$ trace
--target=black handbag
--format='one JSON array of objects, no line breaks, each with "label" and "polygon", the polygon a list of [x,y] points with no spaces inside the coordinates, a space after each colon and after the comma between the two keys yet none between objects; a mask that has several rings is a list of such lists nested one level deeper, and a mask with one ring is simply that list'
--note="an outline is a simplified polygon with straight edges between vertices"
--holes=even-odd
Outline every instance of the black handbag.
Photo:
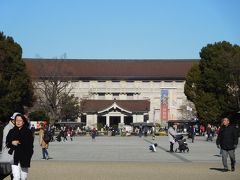
[{"label": "black handbag", "polygon": [[11,164],[8,162],[0,162],[0,180],[4,179],[6,177],[11,174],[12,169],[11,168]]}]

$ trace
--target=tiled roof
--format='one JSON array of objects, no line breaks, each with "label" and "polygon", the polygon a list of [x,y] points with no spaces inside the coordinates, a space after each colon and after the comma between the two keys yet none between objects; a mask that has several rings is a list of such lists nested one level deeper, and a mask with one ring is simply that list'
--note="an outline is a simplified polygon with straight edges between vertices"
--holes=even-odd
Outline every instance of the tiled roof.
[{"label": "tiled roof", "polygon": [[65,77],[65,78],[81,80],[138,80],[166,80],[177,79],[184,80],[187,73],[190,69],[194,63],[198,63],[198,60],[156,60],[117,60],[76,60],[67,59],[62,60],[56,59],[24,59],[28,70],[33,78]]},{"label": "tiled roof", "polygon": [[81,111],[84,113],[96,113],[110,107],[115,101],[117,105],[126,110],[133,112],[148,112],[150,109],[150,101],[146,100],[85,100],[81,101]]}]

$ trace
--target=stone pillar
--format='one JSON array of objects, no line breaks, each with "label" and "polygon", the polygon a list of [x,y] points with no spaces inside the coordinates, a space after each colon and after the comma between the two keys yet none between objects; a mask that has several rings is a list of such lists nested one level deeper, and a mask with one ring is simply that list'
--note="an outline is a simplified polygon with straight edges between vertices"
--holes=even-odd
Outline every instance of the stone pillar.
[{"label": "stone pillar", "polygon": [[98,118],[97,114],[94,114],[93,119],[95,129],[96,127],[97,129],[97,122],[98,124],[97,120],[97,116]]},{"label": "stone pillar", "polygon": [[120,119],[120,123],[123,124],[124,124],[124,116],[125,115],[121,114]]},{"label": "stone pillar", "polygon": [[110,124],[110,120],[109,115],[106,115],[106,124],[109,128]]},{"label": "stone pillar", "polygon": [[135,114],[131,115],[133,116],[133,123],[137,122],[137,119]]}]

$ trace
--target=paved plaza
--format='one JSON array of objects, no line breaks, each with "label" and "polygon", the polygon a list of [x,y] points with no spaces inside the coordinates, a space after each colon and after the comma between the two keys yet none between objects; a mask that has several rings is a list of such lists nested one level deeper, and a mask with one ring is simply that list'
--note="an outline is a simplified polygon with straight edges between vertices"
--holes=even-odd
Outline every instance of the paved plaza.
[{"label": "paved plaza", "polygon": [[[81,137],[75,137],[73,141],[61,142],[54,142],[50,143],[49,152],[51,159],[49,160],[41,160],[41,150],[38,144],[38,137],[35,138],[35,150],[32,163],[29,174],[29,179],[47,179],[97,179],[101,180],[114,179],[136,179],[140,180],[149,179],[185,179],[215,179],[219,180],[224,179],[240,179],[240,146],[236,151],[237,166],[235,172],[228,172],[224,173],[220,171],[222,167],[221,158],[219,155],[219,149],[216,148],[215,141],[211,142],[207,142],[204,137],[196,137],[194,144],[189,140],[187,140],[190,149],[190,153],[171,153],[167,152],[169,149],[168,137],[157,137],[154,141],[149,137],[144,137],[140,138],[136,136],[126,137],[112,137],[102,136],[98,137],[93,142],[90,136],[85,136]],[[158,143],[157,152],[150,152],[147,147],[153,142]]]},{"label": "paved plaza", "polygon": [[[97,137],[93,142],[90,136],[83,136],[81,137],[75,137],[73,141],[59,142],[51,142],[49,148],[49,153],[53,161],[69,161],[92,162],[176,162],[174,163],[183,162],[189,163],[193,162],[196,163],[203,162],[212,163],[216,163],[220,162],[219,151],[215,145],[215,141],[211,142],[205,140],[205,137],[197,137],[193,144],[190,139],[187,140],[190,151],[189,153],[171,153],[167,152],[169,149],[169,144],[168,137],[158,137],[153,141],[150,136],[146,137],[139,138],[138,136],[122,137],[116,136],[114,137],[102,136]],[[42,156],[41,155],[41,150],[38,144],[38,136],[35,139],[35,150],[33,160],[40,160]],[[148,148],[151,143],[158,143],[157,152],[154,153],[148,150]],[[237,161],[240,162],[240,147],[236,151]],[[177,147],[177,142],[174,146]]]}]

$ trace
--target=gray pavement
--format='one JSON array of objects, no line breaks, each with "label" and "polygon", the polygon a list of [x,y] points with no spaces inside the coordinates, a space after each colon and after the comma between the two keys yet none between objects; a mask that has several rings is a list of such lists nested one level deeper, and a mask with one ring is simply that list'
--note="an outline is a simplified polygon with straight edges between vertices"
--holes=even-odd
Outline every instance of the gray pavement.
[{"label": "gray pavement", "polygon": [[[187,140],[190,151],[189,153],[168,153],[169,147],[168,137],[157,137],[154,141],[149,137],[144,137],[140,138],[135,136],[125,137],[121,137],[117,136],[115,137],[101,136],[97,137],[95,141],[92,141],[90,136],[84,136],[82,137],[76,137],[73,141],[59,142],[54,142],[50,143],[49,149],[49,153],[53,160],[60,161],[69,161],[92,162],[220,162],[219,151],[215,145],[215,141],[211,142],[207,142],[204,137],[196,137],[194,144],[189,140]],[[35,144],[35,152],[32,160],[41,160],[41,150],[38,144],[38,137],[36,137]],[[157,152],[154,153],[148,150],[148,146],[154,142],[158,143]],[[237,162],[240,162],[240,148],[237,148],[236,152]],[[174,145],[177,147],[177,144]]]},{"label": "gray pavement", "polygon": [[[151,141],[151,137],[142,138],[130,136],[132,137],[97,137],[95,142],[88,136],[83,137],[76,137],[73,141],[61,142],[51,142],[49,148],[50,160],[41,160],[41,149],[38,143],[38,136],[35,140],[35,150],[31,167],[29,173],[29,179],[39,180],[40,179],[48,180],[53,179],[63,180],[68,179],[76,179],[115,180],[135,179],[139,180],[166,179],[173,180],[202,179],[231,180],[240,179],[240,146],[236,151],[237,166],[235,172],[228,172],[224,173],[220,171],[222,167],[221,161],[221,157],[219,157],[219,151],[216,147],[215,142],[206,142],[204,137],[197,137],[194,143],[191,143],[188,139],[188,144],[190,149],[189,153],[168,153],[169,146],[168,137],[157,137],[155,141]],[[157,152],[153,153],[148,150],[148,146],[153,142],[158,143]]]}]

